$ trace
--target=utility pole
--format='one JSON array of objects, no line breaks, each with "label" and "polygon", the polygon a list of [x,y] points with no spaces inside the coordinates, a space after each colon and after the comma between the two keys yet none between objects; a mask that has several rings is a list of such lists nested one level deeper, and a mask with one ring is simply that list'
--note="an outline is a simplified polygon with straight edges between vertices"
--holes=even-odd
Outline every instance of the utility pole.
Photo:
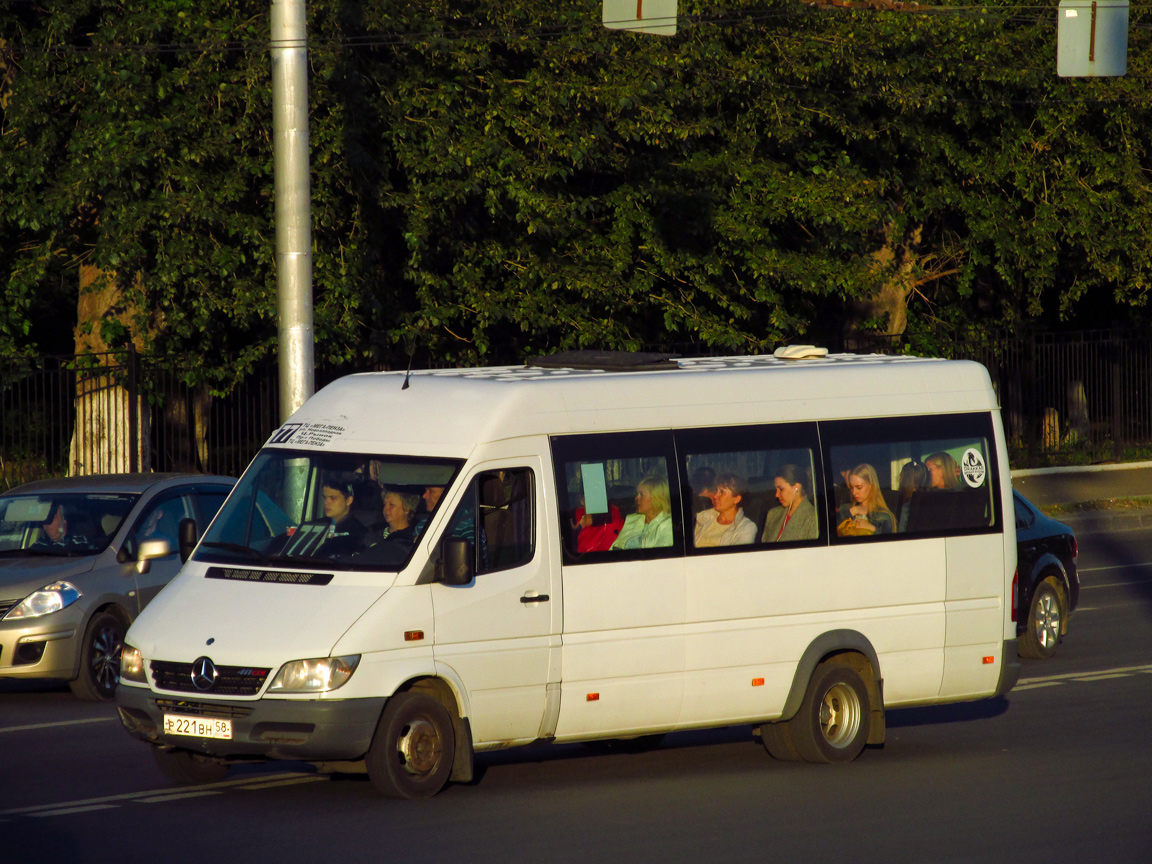
[{"label": "utility pole", "polygon": [[304,0],[271,0],[271,36],[275,221],[275,254],[278,290],[279,380],[280,422],[284,421],[314,393],[314,366],[308,112],[306,15]]}]

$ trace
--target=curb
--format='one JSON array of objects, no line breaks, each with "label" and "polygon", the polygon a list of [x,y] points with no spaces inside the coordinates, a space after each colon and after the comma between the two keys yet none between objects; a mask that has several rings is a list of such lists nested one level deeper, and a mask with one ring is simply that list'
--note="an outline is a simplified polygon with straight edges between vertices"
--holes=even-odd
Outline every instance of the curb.
[{"label": "curb", "polygon": [[1144,461],[1128,463],[1114,463],[1080,466],[1067,466],[1031,469],[1018,469],[1010,470],[1010,475],[1013,479],[1037,476],[1045,476],[1065,474],[1103,472],[1108,471],[1152,468],[1152,461]]},{"label": "curb", "polygon": [[1115,511],[1103,510],[1074,514],[1062,514],[1052,518],[1067,525],[1076,534],[1112,533],[1139,530],[1152,530],[1152,507],[1140,510],[1130,511]]}]

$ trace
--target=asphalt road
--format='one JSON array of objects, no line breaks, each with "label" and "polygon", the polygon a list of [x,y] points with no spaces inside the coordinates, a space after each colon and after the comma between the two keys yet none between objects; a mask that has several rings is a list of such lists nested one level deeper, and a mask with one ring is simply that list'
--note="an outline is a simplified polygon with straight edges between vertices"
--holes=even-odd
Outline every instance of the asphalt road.
[{"label": "asphalt road", "polygon": [[809,861],[1152,861],[1152,787],[1147,778],[1152,757],[1152,534],[1081,535],[1082,603],[1054,660],[1026,662],[1021,685],[1005,700],[889,712],[889,742],[846,767],[775,763],[744,727],[673,735],[647,754],[603,753],[578,745],[515,750],[481,757],[477,781],[421,803],[379,799],[365,777],[320,775],[298,764],[236,767],[224,783],[190,789],[172,787],[152,765],[145,747],[122,732],[111,708],[75,702],[66,689],[0,685],[0,861],[70,862],[403,861],[663,862],[804,860]]}]

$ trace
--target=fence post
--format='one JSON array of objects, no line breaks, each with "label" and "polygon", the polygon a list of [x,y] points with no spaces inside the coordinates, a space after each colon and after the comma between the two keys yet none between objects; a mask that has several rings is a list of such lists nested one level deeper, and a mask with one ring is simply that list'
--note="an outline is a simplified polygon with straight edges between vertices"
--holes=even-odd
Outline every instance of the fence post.
[{"label": "fence post", "polygon": [[1122,378],[1123,372],[1122,355],[1126,343],[1117,338],[1117,328],[1113,327],[1112,332],[1110,359],[1112,386],[1112,440],[1113,460],[1117,462],[1121,460],[1123,452],[1124,420],[1124,392]]},{"label": "fence post", "polygon": [[139,429],[137,373],[137,356],[134,344],[129,341],[127,351],[127,380],[128,402],[128,440],[129,452],[128,469],[131,474],[139,471]]},{"label": "fence post", "polygon": [[1024,400],[1025,428],[1028,467],[1034,467],[1037,463],[1037,449],[1038,439],[1042,430],[1043,419],[1040,415],[1037,394],[1037,365],[1035,333],[1031,327],[1025,331],[1025,353],[1026,357],[1027,383],[1023,388],[1026,395]]}]

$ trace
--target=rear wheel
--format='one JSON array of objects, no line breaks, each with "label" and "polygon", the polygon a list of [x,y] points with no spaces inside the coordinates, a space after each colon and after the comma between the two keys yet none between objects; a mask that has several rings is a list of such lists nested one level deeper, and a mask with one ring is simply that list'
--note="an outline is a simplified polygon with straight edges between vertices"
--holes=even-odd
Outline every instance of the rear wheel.
[{"label": "rear wheel", "polygon": [[1030,606],[1027,625],[1019,644],[1018,653],[1025,657],[1043,659],[1051,658],[1055,653],[1059,642],[1064,616],[1063,603],[1054,577],[1049,576],[1037,585]]},{"label": "rear wheel", "polygon": [[229,766],[218,760],[181,750],[166,750],[160,747],[152,747],[153,759],[164,775],[171,781],[179,785],[197,785],[221,781],[228,774]]},{"label": "rear wheel", "polygon": [[68,684],[75,696],[85,701],[108,701],[112,699],[119,680],[120,658],[126,628],[119,617],[109,612],[100,612],[93,616],[84,635],[81,651],[79,676]]},{"label": "rear wheel", "polygon": [[370,778],[377,791],[388,797],[411,799],[430,798],[443,788],[450,775],[455,753],[453,725],[447,709],[435,699],[417,690],[396,694],[388,702],[377,728],[373,742],[365,760]]},{"label": "rear wheel", "polygon": [[804,761],[825,763],[853,761],[860,753],[868,740],[871,718],[869,697],[865,683],[858,672],[851,667],[832,664],[821,664],[814,672],[807,689],[804,700],[796,716],[787,722],[787,731],[799,755]]}]

